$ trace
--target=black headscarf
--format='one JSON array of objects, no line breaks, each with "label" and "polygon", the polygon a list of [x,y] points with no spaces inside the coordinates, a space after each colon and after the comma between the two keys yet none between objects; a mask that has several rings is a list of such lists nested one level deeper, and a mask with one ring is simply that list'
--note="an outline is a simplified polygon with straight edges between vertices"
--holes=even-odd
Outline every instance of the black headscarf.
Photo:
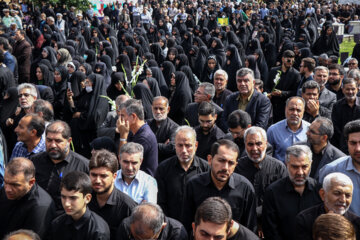
[{"label": "black headscarf", "polygon": [[63,66],[59,66],[55,68],[55,71],[60,73],[61,79],[61,81],[59,82],[54,81],[52,88],[54,96],[54,101],[53,105],[54,111],[54,115],[55,119],[62,119],[63,117],[64,105],[66,96],[68,77],[68,73],[67,69]]},{"label": "black headscarf", "polygon": [[7,90],[6,95],[8,96],[6,99],[2,100],[2,103],[0,107],[0,122],[2,129],[6,128],[6,126],[5,124],[7,119],[13,115],[19,105],[18,91],[16,87],[12,87]]},{"label": "black headscarf", "polygon": [[227,56],[226,61],[224,68],[224,69],[228,74],[228,81],[227,88],[232,91],[234,92],[237,91],[236,76],[236,72],[242,67],[240,57],[238,53],[238,51],[235,45],[231,44],[225,50],[230,52],[230,56]]},{"label": "black headscarf", "polygon": [[170,85],[171,77],[172,73],[175,73],[176,71],[176,69],[173,63],[169,61],[164,61],[162,64],[162,72],[167,86],[169,87]]},{"label": "black headscarf", "polygon": [[145,84],[141,83],[137,83],[133,89],[133,92],[135,96],[135,98],[142,101],[142,104],[144,108],[145,119],[149,119],[153,118],[152,110],[152,106],[153,96],[150,90]]},{"label": "black headscarf", "polygon": [[255,79],[261,79],[261,76],[258,68],[256,59],[254,55],[250,55],[246,57],[246,59],[249,65],[248,64],[248,68],[252,69],[253,70]]},{"label": "black headscarf", "polygon": [[[124,73],[120,72],[114,72],[111,76],[111,83],[107,89],[107,96],[114,100],[118,97],[117,96],[125,94],[124,87],[126,88],[126,83]],[[118,89],[115,85],[118,85],[116,84],[122,85],[122,87],[120,91]],[[121,82],[121,84],[118,83]]]},{"label": "black headscarf", "polygon": [[79,71],[75,71],[71,76],[69,82],[70,80],[71,85],[71,89],[73,93],[73,98],[77,98],[83,90],[81,86],[81,82],[82,82],[86,79],[86,75],[83,73]]},{"label": "black headscarf", "polygon": [[[108,71],[107,72],[107,67],[105,63],[101,62],[97,62],[95,65],[94,69],[96,74],[98,74],[102,76],[103,78],[104,84],[106,88],[110,85],[111,81],[111,77]],[[97,67],[98,68],[100,68],[100,72],[96,72]]]},{"label": "black headscarf", "polygon": [[150,68],[152,72],[152,77],[156,79],[158,83],[160,91],[162,96],[168,96],[168,87],[163,74],[160,68],[158,67],[150,67]]}]

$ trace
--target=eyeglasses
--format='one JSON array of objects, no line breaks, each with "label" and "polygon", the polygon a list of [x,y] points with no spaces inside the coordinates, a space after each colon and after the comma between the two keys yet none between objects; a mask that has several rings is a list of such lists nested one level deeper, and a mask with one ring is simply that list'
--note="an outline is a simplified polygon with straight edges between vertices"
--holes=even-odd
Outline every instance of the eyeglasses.
[{"label": "eyeglasses", "polygon": [[348,65],[356,65],[356,63],[348,63]]},{"label": "eyeglasses", "polygon": [[20,98],[24,96],[24,97],[28,97],[32,94],[26,93],[22,93],[24,94],[19,94],[18,97]]},{"label": "eyeglasses", "polygon": [[199,122],[203,124],[210,124],[214,121],[212,120],[203,120],[199,119]]},{"label": "eyeglasses", "polygon": [[314,130],[309,128],[308,130],[311,134],[316,135],[324,135],[319,133],[318,133],[314,131]]}]

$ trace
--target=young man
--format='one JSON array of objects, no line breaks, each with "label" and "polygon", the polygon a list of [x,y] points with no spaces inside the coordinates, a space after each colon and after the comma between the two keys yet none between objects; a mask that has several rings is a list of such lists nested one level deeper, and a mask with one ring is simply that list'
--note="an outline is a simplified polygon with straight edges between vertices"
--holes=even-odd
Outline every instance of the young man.
[{"label": "young man", "polygon": [[55,240],[65,239],[108,240],[110,239],[110,232],[107,223],[98,215],[87,208],[87,204],[91,201],[92,195],[91,196],[92,187],[90,178],[86,173],[75,171],[69,173],[62,179],[60,187],[61,193],[61,200],[65,213],[53,220],[51,230],[51,239]]}]

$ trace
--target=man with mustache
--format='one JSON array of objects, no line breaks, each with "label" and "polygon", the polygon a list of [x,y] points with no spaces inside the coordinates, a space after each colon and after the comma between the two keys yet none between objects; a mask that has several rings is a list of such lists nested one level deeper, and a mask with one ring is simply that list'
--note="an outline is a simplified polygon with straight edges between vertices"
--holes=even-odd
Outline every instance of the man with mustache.
[{"label": "man with mustache", "polygon": [[324,179],[323,186],[324,187],[320,189],[319,194],[323,201],[323,203],[305,210],[299,213],[296,218],[296,238],[300,240],[312,240],[313,232],[312,234],[313,225],[317,217],[322,214],[329,213],[330,211],[336,214],[342,215],[351,222],[352,222],[355,228],[357,236],[357,239],[359,239],[360,222],[360,218],[350,211],[348,211],[351,203],[352,202],[353,184],[350,178],[342,173],[336,172],[328,174]]},{"label": "man with mustache", "polygon": [[319,85],[320,89],[319,94],[319,104],[324,107],[332,111],[333,106],[336,102],[337,99],[336,94],[330,91],[325,87],[328,81],[329,73],[329,69],[323,66],[319,66],[315,68],[315,72],[314,79]]},{"label": "man with mustache", "polygon": [[356,119],[360,119],[360,97],[357,97],[358,90],[357,83],[354,79],[350,78],[343,81],[342,91],[345,97],[341,100],[337,101],[333,108],[332,115],[331,117],[333,122],[334,128],[334,135],[332,139],[332,143],[341,150],[345,153],[347,153],[347,149],[345,141],[342,134],[345,125],[349,122]]},{"label": "man with mustache", "polygon": [[327,85],[327,89],[336,94],[337,98],[337,102],[338,101],[344,97],[343,91],[341,89],[342,83],[344,79],[345,72],[342,66],[338,64],[332,64],[328,67],[329,69],[329,76]]},{"label": "man with mustache", "polygon": [[89,173],[88,160],[82,156],[70,150],[70,144],[72,140],[71,135],[71,130],[68,124],[62,121],[56,121],[48,125],[45,132],[46,138],[45,137],[46,152],[39,153],[31,157],[32,160],[36,169],[36,173],[35,177],[37,182],[43,189],[47,191],[54,200],[58,213],[62,213],[63,209],[61,204],[60,193],[60,183],[62,179],[68,172],[75,171],[79,171]]},{"label": "man with mustache", "polygon": [[268,140],[273,147],[274,151],[273,157],[284,162],[285,158],[285,153],[287,148],[297,142],[306,141],[307,139],[306,133],[310,124],[302,119],[304,114],[305,104],[304,98],[296,97],[292,97],[286,100],[286,104],[285,111],[286,119],[274,124],[269,128],[267,132],[267,136]]},{"label": "man with mustache", "polygon": [[147,122],[151,129],[154,133],[156,137],[158,145],[158,155],[159,163],[175,154],[175,148],[173,139],[175,131],[180,126],[167,116],[169,112],[170,108],[169,103],[167,98],[162,96],[158,96],[153,99],[152,105],[153,119],[148,120]]},{"label": "man with mustache", "polygon": [[[256,199],[257,213],[258,219],[261,218],[263,201],[264,193],[266,188],[273,182],[277,180],[287,176],[286,166],[280,161],[266,154],[267,142],[267,138],[265,130],[259,127],[249,127],[245,132],[244,137],[245,145],[245,149],[247,156],[240,158],[236,167],[235,172],[245,177],[253,184],[255,191],[256,195]],[[258,226],[261,226],[259,222],[258,220]]]},{"label": "man with mustache", "polygon": [[251,230],[255,233],[256,227],[256,213],[255,192],[253,187],[249,181],[244,177],[234,172],[237,162],[239,151],[237,145],[232,141],[225,139],[221,139],[213,144],[211,150],[211,155],[208,155],[208,161],[211,167],[210,171],[198,175],[189,180],[186,186],[186,190],[184,200],[183,211],[182,222],[187,230],[190,231],[197,207],[206,199],[209,197],[217,196],[225,199],[231,206],[233,213],[233,219]]},{"label": "man with mustache", "polygon": [[[319,175],[320,183],[330,172],[340,172],[346,174],[351,179],[355,186],[360,181],[360,127],[360,120],[355,120],[346,124],[344,128],[344,136],[348,146],[349,156],[342,157],[326,165],[322,169],[321,167]],[[360,216],[360,210],[359,206],[360,196],[360,187],[354,187],[353,191],[352,200],[349,210],[353,212],[358,216]]]},{"label": "man with mustache", "polygon": [[286,149],[286,158],[285,160],[288,172],[288,177],[283,178],[273,183],[266,189],[263,202],[262,221],[264,235],[266,239],[295,239],[295,218],[298,213],[308,208],[321,203],[319,192],[316,181],[309,177],[312,160],[312,153],[309,147],[304,145],[294,145]]}]

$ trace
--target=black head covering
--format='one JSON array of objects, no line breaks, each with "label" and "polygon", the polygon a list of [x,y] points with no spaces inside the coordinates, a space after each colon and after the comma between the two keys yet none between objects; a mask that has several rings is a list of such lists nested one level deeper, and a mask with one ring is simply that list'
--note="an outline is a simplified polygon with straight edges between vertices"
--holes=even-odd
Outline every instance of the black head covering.
[{"label": "black head covering", "polygon": [[[38,66],[40,69],[42,73],[43,77],[42,85],[51,86],[53,85],[53,79],[54,81],[53,74],[53,73],[49,71],[49,69],[46,65],[40,64]],[[37,84],[39,84],[38,81]]]},{"label": "black head covering", "polygon": [[137,83],[133,89],[133,93],[134,93],[136,99],[141,100],[144,108],[145,119],[149,119],[153,118],[152,110],[152,106],[153,96],[150,90],[145,84],[141,83]]},{"label": "black head covering", "polygon": [[116,59],[114,49],[111,47],[106,47],[104,50],[107,56],[109,56],[111,60],[111,65],[115,66],[116,64]]},{"label": "black head covering", "polygon": [[7,126],[5,124],[6,120],[14,114],[19,104],[18,91],[16,87],[11,87],[13,88],[9,88],[6,93],[8,97],[7,99],[2,100],[2,103],[0,109],[0,123],[2,127],[3,127]]},{"label": "black head covering", "polygon": [[117,68],[117,72],[124,72],[125,70],[127,81],[130,81],[131,79],[131,74],[132,70],[129,57],[125,54],[120,54],[117,59],[116,68]]},{"label": "black head covering", "polygon": [[73,97],[75,98],[79,96],[82,91],[81,85],[81,81],[82,82],[86,79],[86,75],[83,73],[79,71],[75,71],[71,76],[69,82],[70,80],[71,85],[71,89],[73,93],[74,96]]},{"label": "black head covering", "polygon": [[152,54],[153,53],[155,57],[155,60],[159,63],[157,64],[161,64],[164,60],[164,56],[163,56],[161,47],[159,43],[154,43],[150,46],[150,50]]},{"label": "black head covering", "polygon": [[247,59],[249,66],[248,64],[248,68],[252,69],[253,70],[255,79],[259,79],[261,78],[260,73],[258,68],[256,59],[254,55],[250,55],[246,57],[246,61]]},{"label": "black head covering", "polygon": [[164,61],[162,64],[162,72],[167,86],[169,87],[170,85],[171,79],[171,75],[176,72],[176,69],[174,65],[171,61]]},{"label": "black head covering", "polygon": [[188,56],[187,58],[186,54],[179,54],[176,58],[177,62],[176,60],[177,64],[176,65],[177,70],[181,70],[179,69],[183,66],[187,66],[189,65]]},{"label": "black head covering", "polygon": [[230,56],[227,56],[227,59],[225,64],[224,69],[228,74],[228,83],[227,88],[232,91],[237,91],[236,78],[236,73],[241,67],[242,66],[240,57],[238,53],[238,51],[235,45],[231,44],[226,48],[226,51],[230,51]]},{"label": "black head covering", "polygon": [[197,68],[193,69],[195,75],[200,79],[201,79],[203,70],[204,70],[205,63],[207,62],[207,58],[209,55],[209,54],[208,50],[206,46],[201,46],[199,49],[199,51],[198,56],[196,60],[197,66]]},{"label": "black head covering", "polygon": [[90,144],[91,148],[95,150],[99,150],[104,149],[109,151],[117,155],[117,149],[114,140],[107,136],[102,136],[104,137],[99,137],[93,140]]},{"label": "black head covering", "polygon": [[126,50],[126,52],[129,57],[131,63],[135,63],[136,61],[136,57],[135,53],[134,48],[130,46],[126,46],[124,50],[125,52]]},{"label": "black head covering", "polygon": [[115,100],[117,96],[125,94],[125,92],[123,88],[119,91],[116,87],[115,85],[121,82],[122,86],[126,88],[126,85],[125,76],[123,72],[114,72],[111,76],[111,83],[107,89],[107,94],[111,99]]},{"label": "black head covering", "polygon": [[[110,85],[111,81],[111,77],[108,71],[107,72],[107,67],[105,63],[101,62],[97,62],[95,65],[94,69],[96,74],[98,74],[102,76],[103,77],[102,81],[104,81],[105,88],[106,87],[108,87]],[[96,72],[97,67],[98,68],[100,69],[100,72]]]},{"label": "black head covering", "polygon": [[152,72],[152,77],[156,79],[158,83],[160,91],[162,96],[168,96],[168,87],[163,74],[160,68],[158,67],[150,67],[150,68]]}]

